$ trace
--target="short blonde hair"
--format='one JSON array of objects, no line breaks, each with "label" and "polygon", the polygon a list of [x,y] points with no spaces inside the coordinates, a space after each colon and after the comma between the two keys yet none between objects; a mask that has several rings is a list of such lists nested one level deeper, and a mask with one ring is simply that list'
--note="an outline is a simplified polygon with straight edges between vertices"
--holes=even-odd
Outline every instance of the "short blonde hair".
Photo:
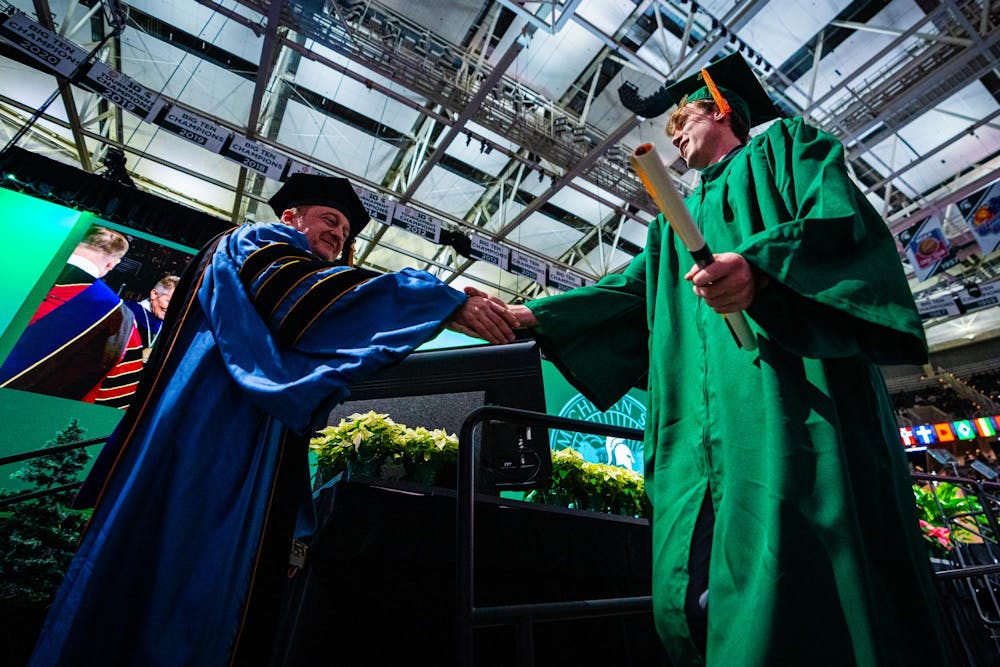
[{"label": "short blonde hair", "polygon": [[[666,135],[672,137],[683,125],[691,114],[691,107],[697,108],[707,113],[712,113],[720,111],[713,100],[701,99],[688,102],[688,96],[684,96],[680,101],[676,110],[672,112],[667,122],[665,129]],[[730,128],[741,144],[745,144],[749,138],[749,126],[743,117],[737,113],[732,112],[727,115],[730,121]]]},{"label": "short blonde hair", "polygon": [[96,225],[89,228],[80,243],[105,254],[112,258],[121,258],[126,254],[129,248],[129,243],[127,239],[123,234],[105,227]]}]

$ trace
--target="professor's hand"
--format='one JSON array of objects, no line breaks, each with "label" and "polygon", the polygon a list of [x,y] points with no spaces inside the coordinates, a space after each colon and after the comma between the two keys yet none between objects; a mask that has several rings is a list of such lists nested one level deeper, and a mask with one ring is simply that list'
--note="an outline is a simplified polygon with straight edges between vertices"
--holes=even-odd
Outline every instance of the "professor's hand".
[{"label": "professor's hand", "polygon": [[730,313],[745,310],[752,302],[758,289],[768,280],[762,273],[759,278],[746,259],[737,253],[729,253],[714,254],[715,262],[702,269],[695,264],[683,278],[692,282],[694,293],[705,300],[706,304],[718,313]]},{"label": "professor's hand", "polygon": [[515,338],[512,328],[517,326],[517,320],[509,311],[506,304],[501,300],[472,287],[466,287],[464,291],[468,296],[466,303],[459,309],[447,324],[448,328],[470,336],[478,337],[494,344],[513,342]]}]

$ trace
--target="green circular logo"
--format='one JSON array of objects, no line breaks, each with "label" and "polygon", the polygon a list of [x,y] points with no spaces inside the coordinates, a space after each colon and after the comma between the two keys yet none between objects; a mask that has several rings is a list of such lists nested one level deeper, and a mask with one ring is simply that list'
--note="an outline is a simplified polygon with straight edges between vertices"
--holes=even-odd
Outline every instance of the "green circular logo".
[{"label": "green circular logo", "polygon": [[[586,461],[622,466],[639,473],[643,471],[643,442],[583,433],[579,433],[552,429],[550,433],[550,445],[552,449],[559,450],[569,447],[580,452]],[[646,409],[643,403],[629,395],[625,396],[605,412],[601,412],[588,400],[580,394],[576,394],[560,409],[558,416],[563,417],[622,427],[642,430],[645,426],[646,416]]]}]

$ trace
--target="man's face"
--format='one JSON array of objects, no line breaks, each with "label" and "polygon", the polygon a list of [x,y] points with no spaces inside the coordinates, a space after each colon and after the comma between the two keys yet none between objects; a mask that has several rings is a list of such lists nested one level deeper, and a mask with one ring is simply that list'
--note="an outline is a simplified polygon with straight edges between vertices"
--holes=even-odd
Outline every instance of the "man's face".
[{"label": "man's face", "polygon": [[688,167],[692,169],[701,170],[713,163],[719,156],[719,147],[731,132],[718,113],[705,110],[694,104],[685,106],[677,123],[672,139],[673,145],[678,148]]},{"label": "man's face", "polygon": [[319,205],[311,205],[284,211],[282,220],[305,235],[313,253],[327,261],[332,261],[339,257],[350,232],[350,224],[346,216],[339,210],[331,207]]},{"label": "man's face", "polygon": [[154,288],[150,294],[150,308],[154,316],[163,321],[172,296],[173,290],[162,292]]}]

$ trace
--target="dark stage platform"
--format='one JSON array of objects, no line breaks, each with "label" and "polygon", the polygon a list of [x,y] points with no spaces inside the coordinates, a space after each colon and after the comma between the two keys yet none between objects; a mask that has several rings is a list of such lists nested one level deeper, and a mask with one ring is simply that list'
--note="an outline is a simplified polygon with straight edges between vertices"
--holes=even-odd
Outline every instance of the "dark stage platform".
[{"label": "dark stage platform", "polygon": [[[322,490],[323,526],[309,551],[309,564],[293,579],[281,642],[280,665],[365,664],[454,665],[456,661],[456,513],[454,493],[447,490],[418,491],[413,487],[340,481]],[[475,605],[488,606],[649,595],[651,546],[649,522],[486,497],[476,505]],[[613,617],[536,623],[533,627],[534,660],[537,665],[669,665],[653,627],[651,613]],[[475,630],[476,666],[516,665],[515,632],[513,627],[491,627]]]}]

